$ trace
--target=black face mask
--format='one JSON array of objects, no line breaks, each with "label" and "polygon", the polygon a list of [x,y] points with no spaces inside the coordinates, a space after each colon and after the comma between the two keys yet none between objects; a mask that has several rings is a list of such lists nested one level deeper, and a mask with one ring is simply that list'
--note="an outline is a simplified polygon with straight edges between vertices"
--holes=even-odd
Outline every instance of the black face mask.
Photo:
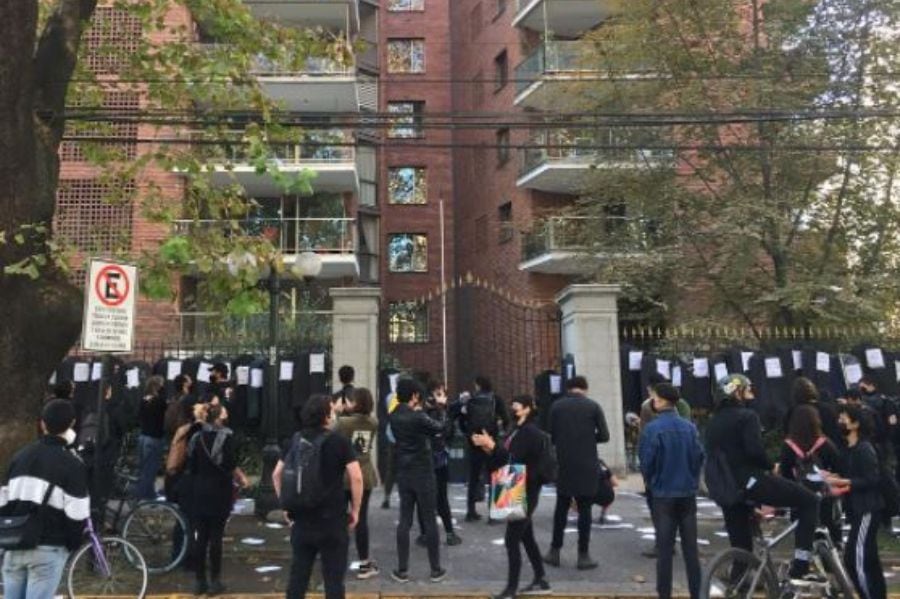
[{"label": "black face mask", "polygon": [[850,430],[848,426],[846,424],[840,423],[839,422],[838,427],[838,428],[842,436],[846,437],[850,434]]}]

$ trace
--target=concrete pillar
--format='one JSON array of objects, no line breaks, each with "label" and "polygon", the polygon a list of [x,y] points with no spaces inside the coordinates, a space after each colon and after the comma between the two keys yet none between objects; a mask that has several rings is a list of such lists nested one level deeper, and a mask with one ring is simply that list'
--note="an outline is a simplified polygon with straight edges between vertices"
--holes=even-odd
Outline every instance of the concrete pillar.
[{"label": "concrete pillar", "polygon": [[555,298],[561,309],[562,353],[574,355],[576,374],[586,377],[589,387],[589,396],[602,406],[610,432],[610,442],[600,446],[600,455],[613,470],[622,473],[626,468],[626,455],[620,374],[619,333],[616,302],[620,287],[615,285],[585,284],[568,286]]},{"label": "concrete pillar", "polygon": [[342,365],[351,365],[355,370],[355,385],[370,389],[377,398],[378,388],[378,367],[379,335],[378,320],[381,288],[361,287],[353,288],[333,288],[329,290],[332,301],[333,318],[332,329],[332,343],[333,387],[339,389],[338,370]]}]

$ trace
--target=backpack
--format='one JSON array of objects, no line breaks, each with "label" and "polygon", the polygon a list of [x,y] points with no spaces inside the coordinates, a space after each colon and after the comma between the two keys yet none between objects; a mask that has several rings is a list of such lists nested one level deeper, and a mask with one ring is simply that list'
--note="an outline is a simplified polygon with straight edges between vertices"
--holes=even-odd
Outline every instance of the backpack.
[{"label": "backpack", "polygon": [[467,432],[470,434],[483,431],[483,430],[493,434],[496,430],[496,397],[492,394],[487,395],[477,395],[473,397],[467,402],[466,409],[466,416]]},{"label": "backpack", "polygon": [[826,483],[818,471],[819,466],[817,456],[818,451],[827,441],[827,437],[821,436],[815,442],[811,448],[805,452],[792,440],[788,438],[785,439],[785,444],[790,448],[797,458],[797,464],[795,465],[793,473],[796,481],[806,486],[814,485],[820,487]]},{"label": "backpack", "polygon": [[322,447],[330,433],[325,432],[320,434],[311,441],[305,438],[299,433],[295,433],[291,441],[291,445],[285,460],[281,487],[280,502],[281,508],[290,513],[316,508],[323,504],[326,498],[327,492],[322,476]]},{"label": "backpack", "polygon": [[552,483],[556,482],[558,477],[558,464],[556,450],[552,442],[550,437],[547,433],[541,432],[542,440],[541,456],[537,466],[537,473],[543,484]]},{"label": "backpack", "polygon": [[743,497],[743,492],[738,486],[724,452],[720,450],[710,452],[704,467],[704,476],[709,498],[722,507],[730,507],[739,503]]}]

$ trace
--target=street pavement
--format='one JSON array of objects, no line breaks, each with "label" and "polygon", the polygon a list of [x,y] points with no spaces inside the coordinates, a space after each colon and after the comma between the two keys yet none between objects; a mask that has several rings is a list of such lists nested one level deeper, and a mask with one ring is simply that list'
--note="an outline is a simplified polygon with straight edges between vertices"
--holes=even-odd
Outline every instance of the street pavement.
[{"label": "street pavement", "polygon": [[[372,555],[382,569],[381,576],[364,581],[356,580],[352,562],[348,578],[348,592],[414,595],[450,595],[464,593],[490,594],[499,592],[505,584],[506,558],[503,540],[505,524],[463,523],[465,511],[465,486],[451,485],[451,506],[463,544],[455,547],[445,546],[442,536],[441,557],[450,574],[442,584],[431,584],[427,579],[429,571],[425,550],[413,544],[410,571],[412,582],[402,585],[391,581],[390,570],[396,566],[395,529],[398,517],[398,502],[395,493],[390,510],[381,510],[381,490],[375,490],[370,511]],[[653,545],[652,526],[644,499],[637,491],[641,483],[633,476],[621,484],[606,525],[593,524],[591,550],[600,567],[591,571],[579,571],[575,568],[577,535],[573,513],[567,526],[562,569],[548,568],[548,577],[556,595],[655,594],[655,560],[641,556]],[[289,528],[279,523],[263,523],[252,517],[237,516],[232,518],[226,531],[223,581],[232,593],[278,593],[284,590],[290,565]],[[701,498],[698,502],[699,539],[701,560],[705,562],[726,546],[720,511],[712,502]],[[534,518],[537,540],[543,552],[548,547],[552,529],[552,513],[555,502],[554,489],[545,487]],[[150,593],[170,594],[190,592],[193,579],[189,573],[178,572],[151,578]],[[680,550],[675,560],[675,594],[687,594]],[[532,571],[523,554],[522,587],[531,581]],[[896,573],[886,564],[889,585]],[[356,552],[351,538],[350,561],[356,560]],[[786,525],[785,520],[773,523],[774,530]],[[486,512],[485,504],[479,504],[481,511]]]}]

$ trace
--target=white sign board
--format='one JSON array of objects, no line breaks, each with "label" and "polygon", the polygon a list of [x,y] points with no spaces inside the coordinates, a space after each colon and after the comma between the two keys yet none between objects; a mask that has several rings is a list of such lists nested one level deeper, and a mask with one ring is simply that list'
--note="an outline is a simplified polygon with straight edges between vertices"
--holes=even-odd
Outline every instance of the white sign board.
[{"label": "white sign board", "polygon": [[138,286],[136,267],[92,258],[89,266],[85,292],[84,317],[82,336],[82,347],[86,350],[104,352],[133,352],[136,297]]}]

